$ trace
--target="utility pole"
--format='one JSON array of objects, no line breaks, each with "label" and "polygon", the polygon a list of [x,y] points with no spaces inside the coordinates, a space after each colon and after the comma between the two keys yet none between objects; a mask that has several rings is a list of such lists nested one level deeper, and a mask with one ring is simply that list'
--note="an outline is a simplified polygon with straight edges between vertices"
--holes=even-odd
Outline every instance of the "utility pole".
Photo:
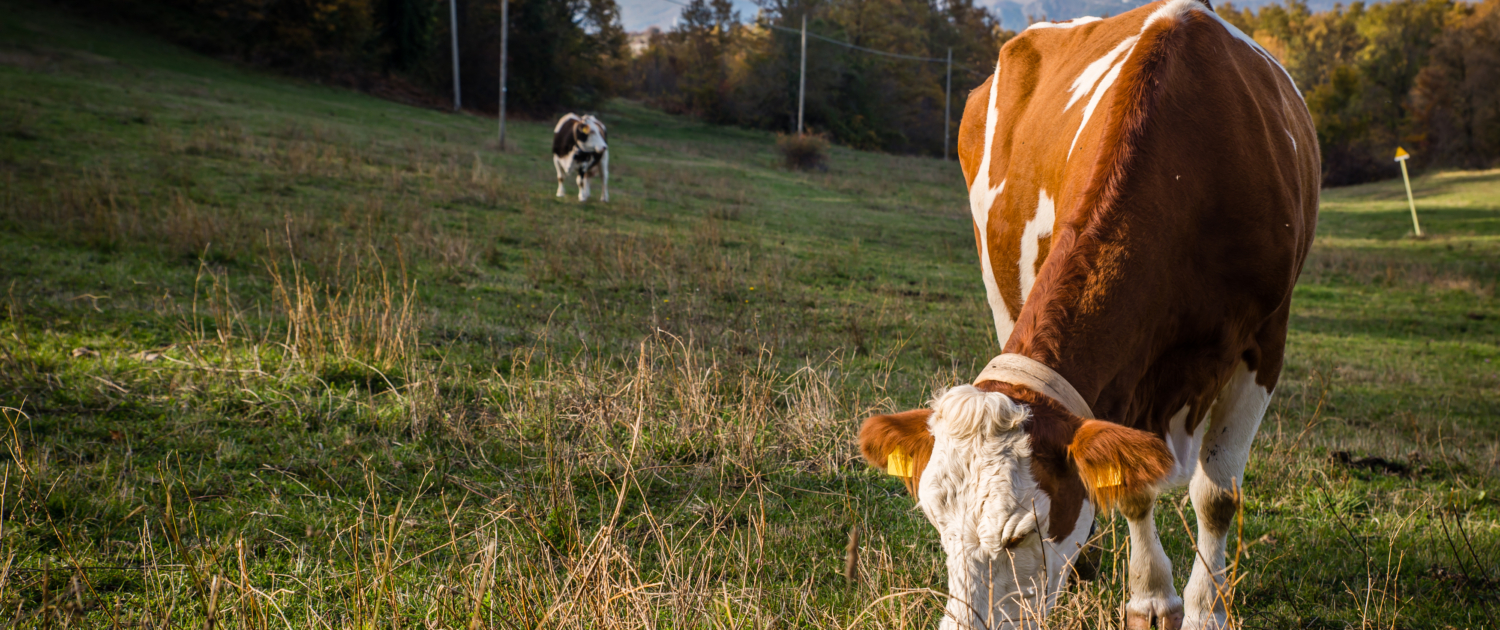
[{"label": "utility pole", "polygon": [[951,79],[952,57],[952,47],[947,48],[947,67],[945,89],[945,114],[944,137],[944,150],[943,154],[945,162],[949,160],[949,146],[951,123]]},{"label": "utility pole", "polygon": [[456,7],[456,0],[450,0],[450,16],[452,48],[453,69],[454,111],[461,111],[461,99],[459,66],[458,29]]},{"label": "utility pole", "polygon": [[806,15],[805,12],[802,16],[801,43],[801,59],[800,68],[797,131],[799,136],[803,134],[803,125],[805,93],[806,51],[807,36]]},{"label": "utility pole", "polygon": [[509,0],[502,0],[502,21],[501,25],[499,97],[498,115],[499,123],[499,146],[501,151],[505,150],[506,136],[505,132],[506,122],[507,72],[508,61],[507,57],[508,43],[508,6]]}]

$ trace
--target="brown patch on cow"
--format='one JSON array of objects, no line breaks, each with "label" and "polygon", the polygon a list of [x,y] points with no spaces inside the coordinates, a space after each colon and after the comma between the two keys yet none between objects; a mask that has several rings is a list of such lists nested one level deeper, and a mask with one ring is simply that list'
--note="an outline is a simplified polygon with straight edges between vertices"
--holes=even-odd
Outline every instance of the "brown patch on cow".
[{"label": "brown patch on cow", "polygon": [[1217,536],[1221,536],[1227,532],[1238,511],[1240,503],[1240,496],[1232,489],[1216,488],[1211,491],[1207,497],[1195,497],[1194,505],[1207,530]]},{"label": "brown patch on cow", "polygon": [[1147,495],[1143,496],[1130,496],[1122,497],[1118,505],[1121,513],[1130,521],[1139,521],[1148,517],[1155,505],[1155,495]]},{"label": "brown patch on cow", "polygon": [[904,453],[913,458],[913,475],[903,479],[909,492],[915,497],[921,476],[932,454],[934,439],[926,424],[932,409],[917,409],[894,414],[873,416],[865,420],[860,430],[859,441],[861,452],[872,465],[883,470],[887,469],[889,454],[899,447]]},{"label": "brown patch on cow", "polygon": [[957,155],[966,180],[966,187],[972,186],[984,149],[984,114],[987,110],[990,90],[995,78],[992,73],[980,85],[971,91],[966,101],[964,122],[968,121],[971,112],[980,119],[978,124],[961,124],[957,139]]},{"label": "brown patch on cow", "polygon": [[1154,498],[1159,485],[1170,471],[1175,461],[1163,440],[1154,434],[1099,420],[1087,420],[1076,430],[1068,450],[1091,497],[1101,511],[1107,511],[1123,500]]},{"label": "brown patch on cow", "polygon": [[1038,251],[1034,265],[1033,273],[1039,272],[1046,261],[1051,249],[1051,237],[1038,238]]}]

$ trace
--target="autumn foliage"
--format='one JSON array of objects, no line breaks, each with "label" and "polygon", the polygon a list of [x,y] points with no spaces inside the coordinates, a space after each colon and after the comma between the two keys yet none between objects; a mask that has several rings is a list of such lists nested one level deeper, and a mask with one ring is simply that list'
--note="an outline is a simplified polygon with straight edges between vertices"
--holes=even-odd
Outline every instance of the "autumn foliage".
[{"label": "autumn foliage", "polygon": [[1405,0],[1369,5],[1359,2],[1314,14],[1299,0],[1250,12],[1223,2],[1218,11],[1281,59],[1303,92],[1316,125],[1323,153],[1325,185],[1342,185],[1392,177],[1397,173],[1392,158],[1398,144],[1413,152],[1412,165],[1476,168],[1500,165],[1500,0],[1474,4],[1444,0]]}]

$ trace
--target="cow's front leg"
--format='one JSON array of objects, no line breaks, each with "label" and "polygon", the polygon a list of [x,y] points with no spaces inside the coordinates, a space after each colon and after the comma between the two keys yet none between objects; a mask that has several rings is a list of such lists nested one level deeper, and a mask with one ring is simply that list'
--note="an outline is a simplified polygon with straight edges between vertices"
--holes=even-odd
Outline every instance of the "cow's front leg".
[{"label": "cow's front leg", "polygon": [[1154,627],[1160,630],[1180,630],[1183,619],[1183,600],[1177,596],[1173,583],[1172,566],[1161,545],[1154,521],[1153,511],[1155,500],[1153,496],[1123,499],[1120,507],[1128,522],[1131,543],[1128,580],[1131,596],[1125,606],[1127,630],[1147,630]]},{"label": "cow's front leg", "polygon": [[1226,584],[1225,559],[1228,535],[1241,502],[1240,490],[1251,444],[1270,399],[1270,392],[1255,382],[1255,377],[1241,362],[1212,409],[1212,418],[1199,452],[1198,465],[1188,488],[1198,522],[1196,557],[1191,577],[1184,591],[1186,616],[1184,628],[1196,630],[1219,630],[1228,627],[1227,608],[1232,596]]},{"label": "cow's front leg", "polygon": [[554,164],[556,172],[557,186],[556,197],[561,198],[565,196],[564,180],[566,173],[566,169],[563,167],[562,160],[556,156],[554,156]]},{"label": "cow's front leg", "polygon": [[581,171],[577,179],[579,189],[579,193],[578,197],[579,201],[583,202],[588,200],[591,194],[589,183],[589,177],[586,170]]},{"label": "cow's front leg", "polygon": [[609,201],[609,172],[608,168],[609,156],[607,150],[601,155],[602,189],[601,199],[604,203]]}]

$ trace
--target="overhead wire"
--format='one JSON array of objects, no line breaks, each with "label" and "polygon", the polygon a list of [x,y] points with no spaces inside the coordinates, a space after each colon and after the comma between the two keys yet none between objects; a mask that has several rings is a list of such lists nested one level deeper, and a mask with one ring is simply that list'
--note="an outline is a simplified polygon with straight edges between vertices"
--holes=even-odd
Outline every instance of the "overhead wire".
[{"label": "overhead wire", "polygon": [[[908,55],[877,50],[834,39],[807,31],[807,36],[861,51],[879,55],[916,61],[945,63],[949,60],[943,58],[933,58]],[[770,23],[771,28],[791,33],[802,34],[801,30],[784,27]]]}]

